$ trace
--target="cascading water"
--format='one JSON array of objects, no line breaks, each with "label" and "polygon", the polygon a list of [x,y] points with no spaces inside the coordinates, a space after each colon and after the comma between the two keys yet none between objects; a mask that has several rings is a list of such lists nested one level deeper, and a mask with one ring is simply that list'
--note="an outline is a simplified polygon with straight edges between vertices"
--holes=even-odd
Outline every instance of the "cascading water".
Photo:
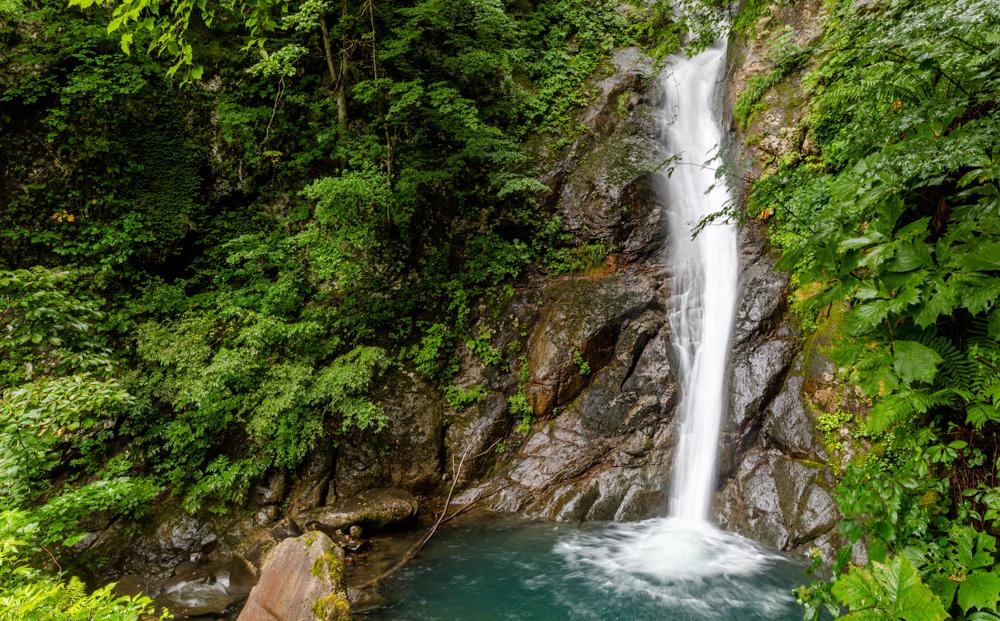
[{"label": "cascading water", "polygon": [[[726,51],[723,42],[690,59],[679,55],[663,79],[667,98],[662,113],[664,146],[676,157],[671,175],[662,177],[662,195],[667,206],[671,240],[670,265],[673,281],[670,315],[682,383],[681,422],[670,504],[670,517],[581,528],[564,535],[558,527],[541,525],[488,528],[454,534],[456,542],[446,549],[441,542],[438,570],[410,571],[397,581],[402,598],[412,603],[410,611],[391,610],[391,619],[467,618],[471,609],[491,618],[546,619],[610,619],[690,621],[722,620],[771,621],[802,618],[789,592],[801,569],[786,559],[758,548],[751,540],[719,530],[709,523],[718,439],[724,413],[728,351],[737,294],[737,243],[735,226],[721,223],[708,225],[693,239],[692,231],[705,216],[722,209],[729,197],[724,185],[707,165],[722,137],[712,106]],[[494,609],[484,608],[490,600],[498,603]]]},{"label": "cascading water", "polygon": [[725,184],[717,181],[713,167],[706,166],[721,142],[721,131],[714,116],[712,103],[726,53],[722,42],[691,58],[679,58],[666,78],[667,104],[662,111],[666,148],[677,157],[672,174],[663,176],[663,194],[667,202],[670,231],[670,264],[673,276],[670,322],[677,350],[682,384],[681,423],[669,512],[675,518],[708,521],[714,484],[716,449],[725,408],[726,367],[737,292],[738,263],[736,229],[732,223],[716,222],[704,227],[696,237],[691,237],[695,226],[707,215],[720,211],[730,199]]},{"label": "cascading water", "polygon": [[[693,235],[703,218],[724,208],[730,197],[724,182],[716,178],[714,160],[723,136],[712,106],[722,72],[726,48],[723,40],[692,58],[679,54],[663,77],[664,105],[660,112],[661,136],[667,152],[672,156],[672,173],[662,175],[660,189],[667,211],[670,238],[669,267],[673,278],[669,320],[673,335],[682,386],[679,439],[675,456],[669,517],[607,527],[598,533],[577,535],[561,541],[555,548],[573,566],[590,569],[605,586],[670,602],[676,619],[757,618],[750,611],[763,611],[761,591],[742,593],[743,589],[782,561],[740,536],[717,529],[709,521],[715,482],[715,466],[720,430],[726,407],[726,373],[738,288],[737,230],[733,223],[712,222]],[[712,593],[725,594],[728,612],[716,610],[705,602],[707,585]],[[787,593],[769,592],[766,596],[780,608],[788,604]]]}]

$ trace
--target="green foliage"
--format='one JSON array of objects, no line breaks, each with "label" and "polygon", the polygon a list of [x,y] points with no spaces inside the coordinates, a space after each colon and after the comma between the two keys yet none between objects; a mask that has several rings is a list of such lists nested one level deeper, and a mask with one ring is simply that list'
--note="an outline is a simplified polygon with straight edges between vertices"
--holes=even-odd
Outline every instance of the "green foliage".
[{"label": "green foliage", "polygon": [[915,568],[905,556],[899,556],[887,563],[874,563],[871,569],[855,567],[837,581],[832,590],[834,595],[842,605],[854,611],[840,618],[861,621],[891,620],[912,621],[942,621],[948,618],[946,611],[931,591],[921,580]]},{"label": "green foliage", "polygon": [[477,356],[484,366],[498,366],[503,360],[502,352],[491,344],[492,331],[484,329],[474,338],[466,341],[466,345],[473,355]]},{"label": "green foliage", "polygon": [[143,596],[117,596],[111,584],[90,593],[77,577],[63,579],[36,568],[37,557],[42,551],[35,543],[42,529],[32,515],[23,511],[6,509],[0,513],[0,621],[135,621],[141,618],[162,618],[152,616],[154,611],[151,600]]},{"label": "green foliage", "polygon": [[457,411],[463,410],[481,401],[487,394],[487,390],[483,386],[475,385],[463,389],[453,385],[449,385],[445,392],[445,398],[451,408]]},{"label": "green foliage", "polygon": [[510,413],[518,422],[516,428],[517,433],[525,435],[529,432],[534,421],[533,416],[533,410],[523,390],[521,390],[508,398],[508,408]]},{"label": "green foliage", "polygon": [[93,298],[84,292],[74,291],[76,282],[83,274],[65,270],[58,271],[35,267],[29,270],[0,271],[0,320],[5,329],[5,337],[0,342],[0,388],[16,385],[37,375],[36,367],[58,373],[81,372],[108,372],[111,364],[107,347],[97,329],[104,316]]},{"label": "green foliage", "polygon": [[582,273],[602,267],[610,253],[609,246],[600,242],[596,242],[577,246],[557,248],[550,250],[545,259],[545,265],[551,275],[560,275],[570,273]]},{"label": "green foliage", "polygon": [[[993,618],[1000,585],[994,577],[993,537],[985,532],[996,520],[997,455],[995,444],[1000,378],[1000,331],[996,330],[1000,281],[996,260],[1000,230],[997,154],[1000,125],[996,104],[1000,99],[1000,52],[995,44],[1000,18],[987,1],[971,0],[899,2],[864,8],[846,3],[835,7],[822,42],[818,46],[819,66],[805,78],[811,97],[805,128],[819,154],[793,154],[751,189],[750,212],[769,209],[774,236],[798,285],[798,308],[806,317],[847,301],[841,336],[831,354],[847,382],[860,386],[873,405],[866,415],[842,422],[870,445],[865,456],[845,466],[836,498],[844,518],[839,528],[851,543],[864,539],[872,562],[806,588],[802,594],[813,619],[823,607],[844,618]],[[840,554],[838,569],[849,559],[846,547]]]},{"label": "green foliage", "polygon": [[[135,518],[161,489],[147,478],[124,476],[113,467],[98,473],[107,458],[107,445],[113,437],[115,424],[135,401],[114,373],[100,325],[104,318],[94,297],[80,290],[71,272],[35,269],[0,272],[0,324],[8,336],[0,341],[0,348],[7,357],[0,394],[0,501],[6,509],[0,513],[0,619],[138,619],[141,614],[152,613],[150,599],[115,596],[110,586],[90,593],[79,579],[46,572],[42,567],[82,539],[81,521],[97,512]],[[71,476],[53,486],[53,471],[75,465],[75,476],[89,475],[90,481],[78,484]],[[118,459],[118,471],[126,461]]]},{"label": "green foliage", "polygon": [[101,426],[132,402],[132,398],[115,380],[101,381],[87,375],[74,375],[39,380],[6,390],[0,396],[0,496],[19,502],[29,499],[45,487],[49,471],[62,462],[63,454],[75,444],[77,448],[100,431]]},{"label": "green foliage", "polygon": [[579,374],[586,377],[590,375],[591,371],[590,365],[579,350],[573,349],[573,360],[578,369]]},{"label": "green foliage", "polygon": [[769,72],[751,77],[747,82],[745,87],[738,95],[733,107],[733,115],[740,127],[746,129],[753,116],[760,109],[759,102],[770,89],[784,81],[788,76],[802,65],[808,57],[811,50],[798,45],[794,40],[794,31],[789,27],[774,39],[768,54],[768,59],[773,67]]},{"label": "green foliage", "polygon": [[[455,373],[457,344],[463,342],[489,366],[503,362],[488,333],[467,334],[487,298],[506,299],[525,268],[549,255],[556,234],[534,200],[548,189],[536,179],[536,156],[525,144],[538,134],[574,135],[576,110],[588,99],[586,86],[616,46],[632,42],[627,16],[611,1],[552,0],[531,4],[427,0],[405,3],[249,3],[74,1],[69,4],[45,1],[9,11],[0,26],[0,117],[15,130],[0,136],[3,149],[14,155],[9,174],[22,182],[0,185],[10,206],[0,216],[0,251],[6,264],[27,268],[5,274],[3,319],[16,337],[1,343],[0,372],[18,414],[5,429],[5,470],[23,498],[45,491],[46,479],[58,466],[95,473],[110,456],[102,446],[127,446],[131,466],[181,498],[188,510],[240,502],[254,479],[273,469],[295,469],[316,444],[373,434],[388,423],[370,394],[395,359],[444,384]],[[597,266],[609,249],[587,246],[552,254],[553,270],[576,271]],[[22,433],[36,408],[23,399],[36,393],[58,404],[32,435]],[[450,394],[460,408],[482,397],[476,390]],[[69,405],[79,408],[72,433],[61,432]],[[39,364],[54,370],[36,378]],[[336,51],[328,66],[325,47]]]}]

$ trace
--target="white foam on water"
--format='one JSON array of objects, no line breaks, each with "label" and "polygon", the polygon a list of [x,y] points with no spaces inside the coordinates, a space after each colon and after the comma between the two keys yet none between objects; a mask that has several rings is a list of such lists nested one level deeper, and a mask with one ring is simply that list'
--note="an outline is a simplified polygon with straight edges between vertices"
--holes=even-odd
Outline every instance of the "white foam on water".
[{"label": "white foam on water", "polygon": [[659,518],[636,523],[609,524],[596,531],[576,533],[557,541],[554,552],[563,558],[573,577],[587,581],[595,587],[622,596],[647,597],[675,607],[686,609],[707,620],[742,608],[776,616],[795,600],[784,587],[757,584],[752,588],[746,588],[752,576],[763,574],[785,560],[779,555],[763,550],[744,537],[720,530],[703,521],[672,518]]}]

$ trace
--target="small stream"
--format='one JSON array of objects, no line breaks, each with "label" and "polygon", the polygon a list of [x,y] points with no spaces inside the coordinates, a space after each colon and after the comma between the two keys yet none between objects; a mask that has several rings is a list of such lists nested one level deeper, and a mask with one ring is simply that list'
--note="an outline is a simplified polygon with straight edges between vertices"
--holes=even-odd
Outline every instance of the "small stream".
[{"label": "small stream", "polygon": [[806,580],[802,563],[758,548],[746,539],[692,522],[665,518],[635,523],[592,524],[580,526],[494,517],[444,529],[413,563],[385,585],[388,607],[366,618],[380,620],[416,621],[561,620],[696,621],[722,620],[745,621],[791,621],[803,618],[790,589]]}]

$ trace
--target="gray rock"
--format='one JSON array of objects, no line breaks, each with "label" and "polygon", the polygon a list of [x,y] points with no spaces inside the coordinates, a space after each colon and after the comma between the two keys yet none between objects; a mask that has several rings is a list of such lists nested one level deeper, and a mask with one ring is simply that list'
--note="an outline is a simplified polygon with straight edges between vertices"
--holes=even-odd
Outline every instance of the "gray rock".
[{"label": "gray rock", "polygon": [[334,456],[333,447],[327,444],[323,444],[314,449],[291,488],[289,495],[290,499],[290,512],[295,513],[311,509],[322,505],[326,499],[328,483],[334,467]]},{"label": "gray rock", "polygon": [[742,461],[735,477],[724,486],[721,492],[717,514],[721,525],[781,550],[803,549],[813,546],[832,545],[833,538],[821,539],[824,535],[832,532],[839,518],[832,493],[834,484],[825,465],[787,457],[774,449],[762,452],[752,451]]},{"label": "gray rock", "polygon": [[789,374],[781,391],[773,400],[766,411],[763,432],[766,440],[788,455],[819,461],[827,461],[827,452],[819,440],[813,417],[808,413],[803,396],[804,377],[796,369],[801,365],[797,362],[793,367],[793,372]]},{"label": "gray rock", "polygon": [[[657,432],[669,424],[677,394],[668,353],[669,335],[664,309],[656,304],[622,325],[611,352],[605,355],[588,385],[551,420],[537,422],[505,471],[463,493],[456,501],[461,504],[483,498],[493,510],[515,512],[564,521],[622,519],[640,519],[663,511],[665,473],[669,470],[674,440],[673,433]],[[560,334],[545,336],[552,360],[570,356],[572,340]],[[588,312],[599,314],[600,299],[594,293]],[[568,330],[564,324],[552,323],[552,329]],[[619,304],[617,308],[632,308],[631,304]],[[608,313],[613,319],[621,312]]]},{"label": "gray rock", "polygon": [[337,454],[335,477],[328,494],[327,502],[354,495],[368,489],[380,487],[397,487],[428,492],[439,483],[442,470],[442,458],[444,406],[438,392],[423,380],[412,374],[395,371],[389,374],[374,396],[390,420],[381,434],[368,434],[347,440]]},{"label": "gray rock", "polygon": [[[529,374],[528,395],[536,416],[542,417],[573,400],[598,372],[611,362],[619,335],[626,324],[644,312],[660,305],[658,288],[652,279],[613,275],[599,279],[577,278],[556,282],[542,291],[546,301],[528,341],[528,364]],[[586,361],[590,374],[581,373],[579,360]]]},{"label": "gray rock", "polygon": [[789,275],[775,268],[776,259],[768,252],[766,240],[766,231],[759,225],[751,223],[742,229],[739,236],[740,248],[740,289],[742,293],[737,308],[734,326],[733,346],[740,347],[752,339],[771,334],[776,331],[780,324],[788,321],[784,314],[787,307],[787,302]]},{"label": "gray rock", "polygon": [[278,472],[271,475],[264,481],[255,486],[251,498],[251,502],[256,505],[274,505],[280,503],[284,498],[287,488],[287,483],[285,473]]},{"label": "gray rock", "polygon": [[297,515],[295,520],[309,530],[318,529],[331,535],[339,529],[346,529],[354,525],[360,526],[370,533],[407,525],[416,517],[419,505],[413,495],[404,490],[384,488],[365,491],[354,497],[342,498],[333,506],[322,507]]}]

